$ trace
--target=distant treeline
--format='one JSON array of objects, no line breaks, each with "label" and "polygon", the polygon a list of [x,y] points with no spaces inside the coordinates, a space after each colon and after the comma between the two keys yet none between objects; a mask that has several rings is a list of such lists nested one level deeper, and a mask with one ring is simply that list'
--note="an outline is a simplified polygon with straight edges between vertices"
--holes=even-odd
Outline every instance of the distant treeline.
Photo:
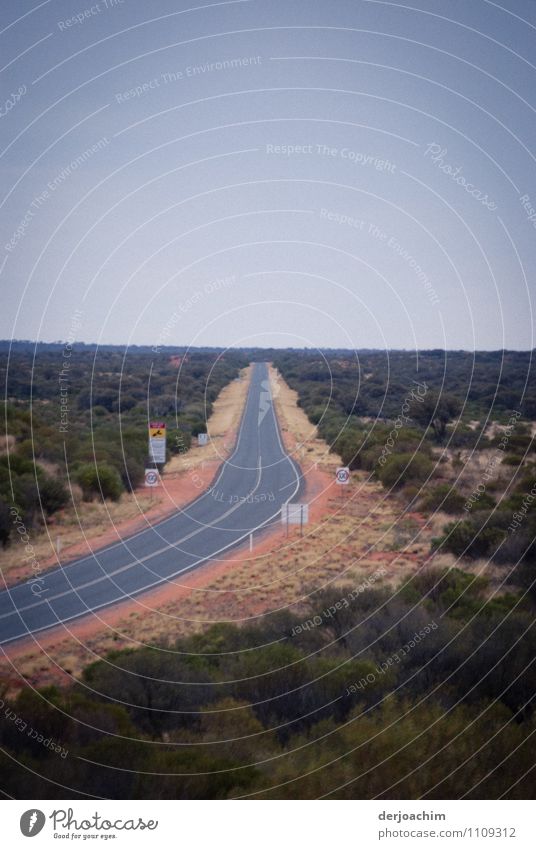
[{"label": "distant treeline", "polygon": [[416,384],[427,384],[435,396],[453,397],[466,419],[497,418],[512,410],[519,410],[525,418],[536,419],[536,370],[534,352],[501,351],[485,352],[444,351],[440,349],[414,352],[398,351],[295,352],[279,351],[274,356],[275,363],[291,386],[299,388],[301,405],[309,411],[312,407],[325,412],[392,419],[398,415],[406,396]]}]

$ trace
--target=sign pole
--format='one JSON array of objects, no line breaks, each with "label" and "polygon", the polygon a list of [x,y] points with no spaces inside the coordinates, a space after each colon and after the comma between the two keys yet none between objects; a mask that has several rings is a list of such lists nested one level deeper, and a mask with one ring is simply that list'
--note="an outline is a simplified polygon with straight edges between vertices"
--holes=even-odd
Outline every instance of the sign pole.
[{"label": "sign pole", "polygon": [[151,489],[150,496],[150,505],[152,505],[153,500],[153,496],[152,489],[159,485],[159,477],[158,468],[156,463],[152,463],[152,466],[145,468],[145,486]]},{"label": "sign pole", "polygon": [[341,486],[343,491],[341,493],[341,501],[343,505],[345,504],[344,487],[348,485],[350,481],[350,471],[349,467],[339,467],[336,471],[336,475],[335,479],[337,484]]}]

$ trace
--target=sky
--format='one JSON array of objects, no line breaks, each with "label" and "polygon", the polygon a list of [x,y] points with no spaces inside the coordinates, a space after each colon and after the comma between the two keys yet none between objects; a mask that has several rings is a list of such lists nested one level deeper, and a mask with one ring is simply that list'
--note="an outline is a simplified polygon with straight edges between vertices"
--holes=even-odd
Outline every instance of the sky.
[{"label": "sky", "polygon": [[0,226],[0,338],[116,344],[362,348],[533,349],[533,306],[536,260],[536,153],[534,149],[536,106],[536,3],[532,0],[416,0],[406,3],[380,0],[235,0],[231,2],[90,0],[3,0],[1,13],[0,176],[2,216]]}]

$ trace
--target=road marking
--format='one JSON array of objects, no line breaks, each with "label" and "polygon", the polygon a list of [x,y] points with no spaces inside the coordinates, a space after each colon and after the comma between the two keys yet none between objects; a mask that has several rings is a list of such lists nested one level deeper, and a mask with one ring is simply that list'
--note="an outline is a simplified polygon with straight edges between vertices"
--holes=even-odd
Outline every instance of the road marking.
[{"label": "road marking", "polygon": [[[71,585],[70,589],[61,592],[51,597],[39,600],[31,604],[0,615],[0,620],[19,613],[47,604],[61,598],[100,583],[105,580],[113,577],[150,560],[192,538],[208,528],[221,521],[241,507],[246,502],[239,502],[227,511],[201,527],[196,529],[180,539],[166,545],[141,558],[137,558],[110,572],[105,573],[97,578],[80,585]],[[262,468],[259,467],[255,487],[247,494],[246,499],[255,493],[259,486],[262,472]]]}]

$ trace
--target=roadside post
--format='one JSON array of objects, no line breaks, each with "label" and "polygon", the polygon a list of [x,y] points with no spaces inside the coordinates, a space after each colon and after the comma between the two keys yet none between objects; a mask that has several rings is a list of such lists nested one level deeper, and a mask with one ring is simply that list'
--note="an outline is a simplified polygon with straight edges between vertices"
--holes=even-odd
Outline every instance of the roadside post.
[{"label": "roadside post", "polygon": [[149,423],[149,460],[155,464],[164,464],[166,461],[166,423],[153,421]]},{"label": "roadside post", "polygon": [[349,485],[350,477],[350,470],[348,466],[337,468],[336,473],[336,484],[341,486],[341,496],[344,502],[344,491],[345,493],[344,487]]},{"label": "roadside post", "polygon": [[150,492],[150,502],[152,505],[153,497],[153,489],[159,485],[159,474],[157,468],[145,468],[144,479],[145,487],[149,488]]},{"label": "roadside post", "polygon": [[161,421],[150,421],[148,431],[148,456],[149,454],[148,466],[145,470],[145,486],[150,488],[150,502],[152,505],[153,497],[153,488],[159,486],[159,479],[158,464],[165,464],[166,460],[166,423]]}]

